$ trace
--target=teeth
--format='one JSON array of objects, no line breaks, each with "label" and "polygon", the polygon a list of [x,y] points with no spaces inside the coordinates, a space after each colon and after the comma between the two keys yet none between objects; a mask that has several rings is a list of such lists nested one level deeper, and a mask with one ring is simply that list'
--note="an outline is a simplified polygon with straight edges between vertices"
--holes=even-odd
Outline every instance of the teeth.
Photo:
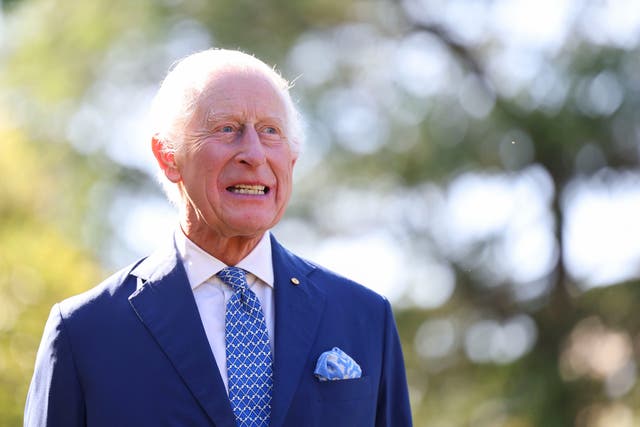
[{"label": "teeth", "polygon": [[230,187],[231,191],[237,194],[260,195],[264,195],[265,193],[266,187],[261,185],[254,185],[241,184]]}]

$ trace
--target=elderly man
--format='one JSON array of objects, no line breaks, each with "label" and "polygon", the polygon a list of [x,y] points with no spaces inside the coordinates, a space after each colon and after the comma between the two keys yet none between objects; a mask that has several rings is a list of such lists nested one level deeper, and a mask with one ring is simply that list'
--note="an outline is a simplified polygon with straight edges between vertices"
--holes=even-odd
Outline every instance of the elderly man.
[{"label": "elderly man", "polygon": [[124,269],[91,290],[55,305],[46,324],[25,409],[25,426],[93,427],[158,426],[387,426],[400,427],[412,425],[402,353],[389,302],[374,292],[302,259],[283,248],[268,231],[282,218],[292,190],[292,174],[301,142],[301,125],[285,80],[263,62],[238,51],[208,50],[186,57],[167,75],[152,106],[152,149],[167,188],[179,210],[180,225],[171,242],[148,257]]}]

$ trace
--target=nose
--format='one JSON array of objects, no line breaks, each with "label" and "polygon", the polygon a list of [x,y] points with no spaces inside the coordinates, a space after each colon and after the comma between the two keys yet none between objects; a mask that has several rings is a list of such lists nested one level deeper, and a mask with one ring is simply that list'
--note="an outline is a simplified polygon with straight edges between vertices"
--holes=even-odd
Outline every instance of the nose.
[{"label": "nose", "polygon": [[253,126],[246,125],[241,133],[240,150],[236,157],[237,160],[241,163],[247,164],[251,166],[258,166],[266,162],[266,157],[264,148],[257,132]]}]

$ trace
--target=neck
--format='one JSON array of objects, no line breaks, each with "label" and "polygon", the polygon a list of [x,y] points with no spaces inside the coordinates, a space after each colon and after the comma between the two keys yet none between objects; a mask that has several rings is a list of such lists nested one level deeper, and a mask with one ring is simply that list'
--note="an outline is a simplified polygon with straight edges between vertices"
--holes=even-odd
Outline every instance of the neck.
[{"label": "neck", "polygon": [[200,230],[191,229],[183,224],[181,227],[183,232],[189,239],[206,252],[213,256],[227,265],[234,266],[247,256],[258,244],[265,233],[255,236],[237,236],[229,237],[217,235],[217,234]]}]

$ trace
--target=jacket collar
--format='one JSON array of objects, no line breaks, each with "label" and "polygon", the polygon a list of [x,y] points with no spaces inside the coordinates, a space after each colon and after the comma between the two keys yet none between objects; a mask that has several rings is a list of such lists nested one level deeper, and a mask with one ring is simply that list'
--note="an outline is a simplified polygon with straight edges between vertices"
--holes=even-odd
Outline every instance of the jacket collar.
[{"label": "jacket collar", "polygon": [[226,391],[204,331],[195,300],[182,264],[179,259],[172,241],[141,262],[131,273],[138,278],[137,290],[128,298],[132,308],[166,355],[186,385],[194,395],[199,404],[217,427],[236,427],[235,418],[228,399],[215,398],[214,396],[226,396]]},{"label": "jacket collar", "polygon": [[274,266],[275,330],[274,391],[272,405],[271,424],[275,426],[284,424],[287,412],[302,375],[313,375],[313,372],[303,372],[310,355],[310,350],[316,336],[325,305],[326,296],[324,289],[312,280],[311,275],[316,267],[289,252],[272,237],[272,249]]}]

